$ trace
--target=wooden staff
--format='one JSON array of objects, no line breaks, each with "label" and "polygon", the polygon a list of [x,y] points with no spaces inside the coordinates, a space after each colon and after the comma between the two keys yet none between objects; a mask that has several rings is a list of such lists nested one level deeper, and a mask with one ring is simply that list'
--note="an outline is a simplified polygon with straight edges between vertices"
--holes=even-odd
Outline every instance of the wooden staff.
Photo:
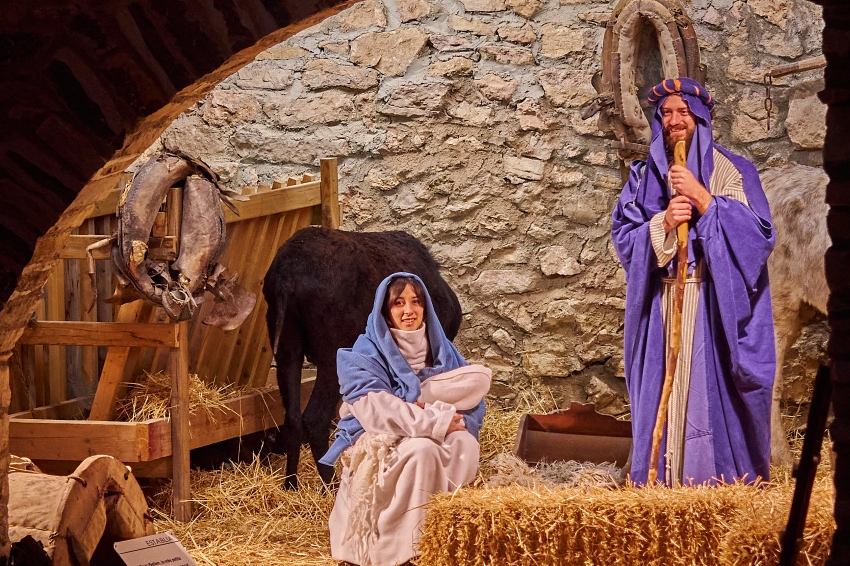
[{"label": "wooden staff", "polygon": [[[671,324],[670,341],[667,351],[665,377],[653,432],[648,474],[648,484],[655,484],[657,477],[657,469],[664,426],[666,422],[669,401],[671,394],[681,344],[682,324],[682,316],[688,260],[688,222],[683,222],[677,226],[677,264]],[[674,165],[686,166],[687,155],[685,141],[678,141],[674,149]]]}]

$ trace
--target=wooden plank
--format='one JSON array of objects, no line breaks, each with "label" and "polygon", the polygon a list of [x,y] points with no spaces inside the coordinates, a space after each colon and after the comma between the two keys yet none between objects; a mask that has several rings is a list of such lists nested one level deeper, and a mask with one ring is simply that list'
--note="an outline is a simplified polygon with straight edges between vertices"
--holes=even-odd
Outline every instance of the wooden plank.
[{"label": "wooden plank", "polygon": [[263,251],[252,268],[248,283],[250,290],[258,293],[258,299],[254,309],[238,330],[239,337],[237,342],[242,346],[233,354],[227,373],[232,381],[241,385],[251,381],[256,350],[262,344],[258,341],[262,333],[262,327],[266,326],[265,316],[267,309],[267,305],[262,295],[262,284],[264,276],[277,250],[276,244],[281,238],[283,234],[289,234],[295,224],[295,219],[298,213],[294,211],[269,218],[269,224],[275,228],[266,231],[260,246]]},{"label": "wooden plank", "polygon": [[[252,352],[254,357],[246,359],[239,379],[241,384],[257,387],[263,387],[267,378],[273,356],[265,318],[268,306],[264,299],[260,300],[256,319],[260,322],[256,326],[252,341],[253,345]],[[278,248],[297,231],[309,225],[311,217],[311,209],[303,209],[294,213],[289,213],[294,216],[294,224],[278,236],[272,248],[275,254]],[[272,255],[269,265],[275,256]]]},{"label": "wooden plank", "polygon": [[94,454],[107,454],[115,457],[123,462],[134,462],[149,459],[147,423],[101,422],[74,420],[15,419],[10,421],[9,451],[14,454],[35,459],[80,461]]},{"label": "wooden plank", "polygon": [[172,324],[165,324],[126,322],[110,322],[41,321],[26,329],[19,340],[20,344],[98,345],[110,346],[163,347],[171,348],[177,346],[177,333],[176,326]]},{"label": "wooden plank", "polygon": [[338,204],[338,163],[337,158],[324,158],[320,160],[320,196],[322,211],[322,226],[326,228],[338,229],[340,224],[340,212]]},{"label": "wooden plank", "polygon": [[79,397],[43,407],[38,407],[9,415],[11,419],[19,418],[30,419],[72,420],[76,420],[81,418],[83,414],[83,409],[86,399],[85,397]]},{"label": "wooden plank", "polygon": [[[80,321],[82,312],[80,279],[81,275],[80,262],[76,260],[59,260],[64,261],[65,267],[64,287],[65,309],[64,321]],[[67,389],[66,396],[79,396],[85,394],[85,387],[82,377],[82,352],[79,345],[66,346],[66,385]]]},{"label": "wooden plank", "polygon": [[[217,367],[224,371],[225,383],[238,381],[238,374],[231,373],[234,369],[232,365],[234,358],[238,361],[244,348],[248,346],[247,340],[250,335],[251,329],[256,319],[257,305],[260,301],[262,277],[266,272],[261,263],[267,251],[263,249],[268,243],[268,234],[276,224],[279,216],[275,215],[257,219],[258,230],[255,237],[240,243],[244,246],[250,246],[248,252],[240,254],[245,257],[245,263],[239,271],[240,275],[239,283],[246,289],[258,294],[257,304],[240,327],[231,332],[227,333],[227,347],[221,349],[221,356],[217,363]],[[236,254],[239,250],[233,250]]]},{"label": "wooden plank", "polygon": [[[239,342],[240,333],[239,329],[226,332],[218,328],[208,327],[202,329],[204,335],[200,350],[197,374],[206,379],[212,379],[219,384],[227,384],[235,381],[227,373],[233,352]],[[221,262],[228,267],[228,273],[239,273],[241,285],[246,288],[246,275],[250,281],[251,266],[261,252],[256,242],[261,239],[267,228],[269,220],[267,215],[233,227],[242,229],[233,236]]]},{"label": "wooden plank", "polygon": [[[66,399],[66,362],[65,347],[51,344],[48,348],[48,376],[49,399],[52,404]],[[46,310],[47,319],[53,321],[61,321],[65,319],[65,303],[64,262],[58,262],[48,278],[45,288],[47,296],[46,301]]]},{"label": "wooden plank", "polygon": [[[197,314],[191,322],[190,347],[193,356],[190,360],[190,373],[196,373],[202,379],[209,382],[228,383],[227,375],[217,375],[227,369],[219,365],[218,361],[229,344],[229,337],[234,332],[226,332],[219,328],[204,325],[200,322],[212,309],[214,305],[212,300],[205,300]],[[243,242],[251,242],[258,233],[258,223],[263,220],[256,219],[248,222],[237,223],[231,231],[228,226],[228,238],[230,242],[219,261],[228,267],[229,272],[241,273],[245,265],[246,255],[240,245]]]},{"label": "wooden plank", "polygon": [[[90,414],[89,420],[95,421],[110,420],[114,411],[117,391],[124,374],[124,369],[130,354],[130,347],[110,347],[107,356],[100,378]],[[145,318],[150,315],[151,305],[141,300],[121,305],[116,322],[121,323],[132,323],[141,318]]]},{"label": "wooden plank", "polygon": [[186,522],[191,521],[192,507],[190,485],[190,454],[189,416],[188,323],[184,321],[179,323],[179,345],[172,349],[169,364],[169,371],[171,378],[171,412],[170,416],[171,426],[172,460],[172,514],[175,521]]},{"label": "wooden plank", "polygon": [[[31,369],[34,379],[36,395],[36,403],[39,405],[46,405],[50,404],[48,379],[46,368],[47,368],[47,348],[41,345],[37,345],[32,347],[32,362]],[[46,317],[46,304],[45,300],[41,300],[36,309],[36,316],[37,320],[44,320]]]},{"label": "wooden plank", "polygon": [[[67,259],[87,260],[86,247],[97,242],[109,237],[105,235],[71,235],[66,246],[60,253],[60,258]],[[173,236],[151,237],[148,243],[149,249],[148,253],[150,258],[158,261],[175,260],[177,256],[178,239]],[[107,246],[92,251],[92,257],[96,260],[106,260],[110,259],[111,248]]]},{"label": "wooden plank", "polygon": [[227,223],[237,222],[313,206],[321,203],[319,181],[309,182],[291,187],[250,195],[248,201],[234,203],[241,214],[237,217],[231,210],[225,209],[225,219]]},{"label": "wooden plank", "polygon": [[[170,424],[166,418],[155,419],[137,423],[72,420],[35,419],[28,415],[13,415],[10,421],[10,449],[13,453],[39,461],[72,461],[77,463],[94,454],[109,454],[126,463],[159,462],[172,455],[172,448]],[[203,410],[191,415],[189,427],[189,447],[193,449],[275,427],[283,422],[285,414],[279,391],[273,390],[251,393],[226,401],[223,408],[213,408],[208,412]],[[302,382],[301,395],[301,409],[305,408],[316,380],[309,378]],[[80,399],[65,402],[66,407],[78,406]],[[56,415],[58,406],[40,409]]]},{"label": "wooden plank", "polygon": [[[91,280],[88,273],[88,262],[80,259],[80,291],[81,313],[80,320],[92,322],[97,320],[97,313]],[[93,346],[81,346],[81,380],[90,393],[95,391],[97,378],[99,374],[97,348]],[[90,219],[84,222],[80,229],[81,234],[91,234],[95,232],[95,221]]]}]

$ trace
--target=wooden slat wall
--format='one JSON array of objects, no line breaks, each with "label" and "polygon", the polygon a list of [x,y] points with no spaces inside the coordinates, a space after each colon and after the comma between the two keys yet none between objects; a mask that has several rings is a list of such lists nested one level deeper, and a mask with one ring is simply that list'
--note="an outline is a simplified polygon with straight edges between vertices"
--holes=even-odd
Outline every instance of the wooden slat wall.
[{"label": "wooden slat wall", "polygon": [[[227,233],[228,245],[220,262],[227,267],[226,276],[238,272],[240,285],[259,296],[254,310],[239,328],[226,332],[200,323],[215,304],[209,294],[190,324],[189,337],[189,370],[208,381],[223,384],[262,386],[266,383],[272,356],[265,320],[267,305],[262,296],[263,278],[280,246],[296,231],[309,225],[319,204],[320,187],[310,174],[299,180],[294,179],[244,190],[244,194],[255,195],[249,202],[236,204],[246,212],[241,218],[227,213]],[[55,404],[77,396],[92,398],[111,348],[105,347],[19,344],[20,377],[13,386],[24,390],[17,392],[18,405],[29,404],[28,398],[38,406]],[[36,320],[110,322],[117,318],[118,306],[102,302],[112,294],[114,282],[109,261],[96,261],[97,298],[95,302],[86,259],[66,259],[60,262],[45,286],[44,297],[36,313]],[[122,380],[131,380],[144,370],[154,372],[167,369],[168,348],[132,348]],[[104,205],[97,209],[99,216],[88,219],[75,233],[81,235],[110,235],[118,228],[114,208],[119,189],[104,199]],[[164,322],[168,320],[162,308],[156,306],[141,322]],[[20,411],[34,408],[19,406]]]}]

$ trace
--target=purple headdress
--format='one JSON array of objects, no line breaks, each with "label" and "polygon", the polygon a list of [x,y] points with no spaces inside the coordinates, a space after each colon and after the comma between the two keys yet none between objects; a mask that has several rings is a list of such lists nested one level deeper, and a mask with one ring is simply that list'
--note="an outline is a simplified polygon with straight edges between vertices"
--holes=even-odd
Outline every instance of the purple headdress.
[{"label": "purple headdress", "polygon": [[657,104],[652,124],[652,134],[647,165],[651,172],[653,168],[666,189],[666,180],[669,164],[664,143],[661,108],[665,100],[672,95],[681,96],[688,105],[696,120],[696,128],[688,152],[687,167],[707,189],[714,166],[713,153],[714,145],[712,132],[711,109],[714,104],[714,99],[706,88],[693,79],[685,77],[674,79],[667,79],[652,88],[648,101]]}]

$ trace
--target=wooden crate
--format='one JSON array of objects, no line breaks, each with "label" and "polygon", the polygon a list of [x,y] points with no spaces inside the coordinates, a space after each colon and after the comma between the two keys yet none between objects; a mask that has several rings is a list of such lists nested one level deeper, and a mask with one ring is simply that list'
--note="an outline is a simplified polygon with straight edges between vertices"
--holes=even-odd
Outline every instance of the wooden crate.
[{"label": "wooden crate", "polygon": [[[266,327],[266,303],[262,296],[262,282],[278,248],[294,233],[318,218],[326,227],[339,227],[339,214],[336,159],[322,159],[321,180],[310,175],[244,189],[245,202],[237,202],[239,217],[225,209],[228,245],[220,261],[230,273],[239,273],[239,284],[258,295],[256,307],[240,327],[228,332],[200,323],[213,306],[213,300],[203,302],[190,322],[169,323],[163,309],[138,301],[115,308],[95,298],[87,273],[86,246],[110,234],[115,225],[114,213],[124,182],[98,204],[92,217],[72,235],[44,289],[44,298],[31,325],[19,340],[10,365],[13,394],[9,432],[11,453],[38,461],[48,469],[63,470],[94,454],[109,454],[134,467],[135,475],[174,475],[176,517],[188,520],[188,474],[189,450],[270,428],[282,422],[284,414],[278,391],[251,394],[228,401],[228,409],[188,415],[187,393],[189,372],[210,383],[265,387],[273,356]],[[143,371],[155,372],[168,369],[172,379],[172,418],[133,423],[111,421],[120,383],[131,381]],[[179,246],[179,229],[166,210],[159,228],[155,225],[150,253],[172,258]],[[101,299],[111,295],[111,274],[108,261],[97,261],[97,287]],[[165,204],[172,212],[179,209],[178,191],[171,191]],[[89,420],[68,420],[81,416],[94,392]],[[302,388],[302,408],[313,388],[309,379]],[[95,259],[108,260],[107,249],[95,253]],[[77,395],[68,395],[68,383]]]}]

